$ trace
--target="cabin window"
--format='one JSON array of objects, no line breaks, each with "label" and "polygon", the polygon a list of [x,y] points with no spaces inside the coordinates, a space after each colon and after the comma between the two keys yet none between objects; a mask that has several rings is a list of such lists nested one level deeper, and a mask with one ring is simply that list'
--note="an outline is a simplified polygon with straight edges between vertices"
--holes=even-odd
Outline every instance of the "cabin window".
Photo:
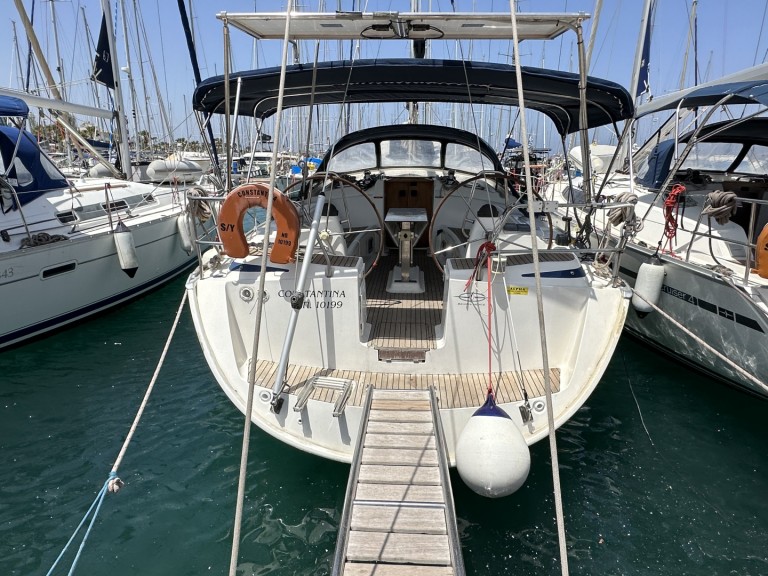
[{"label": "cabin window", "polygon": [[61,212],[56,215],[58,220],[64,224],[70,223],[77,220],[76,214],[72,211],[67,211],[65,212]]},{"label": "cabin window", "polygon": [[42,270],[41,275],[42,279],[46,279],[66,273],[71,272],[75,270],[77,266],[76,262],[72,261],[67,263],[55,266]]},{"label": "cabin window", "polygon": [[370,142],[366,142],[343,150],[333,156],[329,163],[328,170],[341,173],[345,173],[359,171],[366,169],[372,169],[376,167],[376,153],[374,144]]},{"label": "cabin window", "polygon": [[482,170],[493,170],[495,166],[494,162],[489,158],[477,150],[461,144],[454,143],[450,143],[446,145],[445,164],[445,168],[458,170],[470,173],[476,173]]},{"label": "cabin window", "polygon": [[114,201],[107,203],[102,203],[101,206],[105,211],[115,211],[129,208],[128,207],[128,203],[123,200]]},{"label": "cabin window", "polygon": [[380,143],[381,153],[381,160],[380,162],[382,167],[393,166],[419,166],[440,168],[440,143],[438,142],[423,140],[385,140]]},{"label": "cabin window", "polygon": [[736,157],[742,151],[742,144],[714,142],[705,142],[696,143],[683,163],[680,169],[684,170],[689,168],[699,170],[725,172],[730,168]]},{"label": "cabin window", "polygon": [[16,178],[16,185],[19,187],[25,188],[34,182],[34,178],[22,161],[17,157],[16,157],[13,162],[14,169]]},{"label": "cabin window", "polygon": [[756,145],[752,145],[744,158],[735,169],[735,172],[747,174],[764,175],[768,174],[768,146]]}]

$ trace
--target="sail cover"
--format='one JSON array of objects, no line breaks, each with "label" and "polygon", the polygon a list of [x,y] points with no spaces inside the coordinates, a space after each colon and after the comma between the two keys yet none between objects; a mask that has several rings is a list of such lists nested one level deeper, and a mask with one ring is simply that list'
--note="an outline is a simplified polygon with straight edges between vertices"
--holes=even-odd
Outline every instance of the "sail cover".
[{"label": "sail cover", "polygon": [[5,117],[26,117],[28,114],[28,106],[23,100],[10,96],[0,95],[0,116]]},{"label": "sail cover", "polygon": [[[312,100],[316,104],[404,102],[436,102],[518,106],[515,66],[508,64],[429,59],[372,59],[371,60],[319,62],[315,71],[313,64],[298,64],[287,67],[283,107],[307,106]],[[522,81],[526,108],[541,112],[551,118],[560,134],[565,135],[579,130],[579,74],[522,66]],[[230,108],[233,112],[238,80],[242,81],[240,88],[239,113],[263,119],[276,112],[281,68],[272,68],[230,74]],[[610,81],[589,77],[586,90],[588,128],[604,125],[631,118],[634,111],[631,95],[622,87]],[[223,75],[202,81],[195,90],[193,104],[196,110],[210,114],[225,112],[225,84]]]}]

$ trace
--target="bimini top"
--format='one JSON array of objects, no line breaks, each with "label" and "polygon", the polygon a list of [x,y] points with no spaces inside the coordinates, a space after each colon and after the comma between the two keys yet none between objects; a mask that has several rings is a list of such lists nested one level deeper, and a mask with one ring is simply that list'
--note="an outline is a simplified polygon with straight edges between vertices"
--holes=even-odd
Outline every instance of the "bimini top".
[{"label": "bimini top", "polygon": [[12,116],[17,117],[27,117],[29,110],[27,104],[22,100],[18,98],[10,96],[0,95],[0,117],[8,117]]},{"label": "bimini top", "polygon": [[[515,66],[508,64],[427,59],[372,59],[371,60],[319,62],[316,68],[311,64],[298,64],[287,67],[283,107],[308,106],[312,101],[316,104],[405,102],[434,102],[518,106]],[[521,67],[525,106],[549,116],[562,136],[579,130],[579,74],[528,67]],[[281,68],[275,68],[241,72],[230,75],[230,109],[233,113],[238,80],[243,80],[240,89],[239,114],[265,118],[276,112]],[[624,88],[610,81],[589,77],[586,92],[588,128],[604,125],[631,118],[634,112],[632,98]],[[224,78],[219,76],[202,81],[194,92],[193,105],[196,110],[210,113],[225,113]]]},{"label": "bimini top", "polygon": [[731,105],[758,104],[768,107],[768,62],[713,82],[686,89],[659,97],[638,107],[637,113],[638,117],[664,110],[675,110],[680,104],[684,108],[690,108],[715,105],[725,98],[729,96],[725,104]]}]

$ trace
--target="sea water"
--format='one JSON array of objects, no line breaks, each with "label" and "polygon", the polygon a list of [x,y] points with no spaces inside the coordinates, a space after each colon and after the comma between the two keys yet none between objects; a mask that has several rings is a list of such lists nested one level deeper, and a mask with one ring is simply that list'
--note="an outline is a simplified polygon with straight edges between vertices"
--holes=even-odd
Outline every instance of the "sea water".
[{"label": "sea water", "polygon": [[[768,403],[731,390],[623,336],[605,376],[588,402],[557,434],[569,566],[571,575],[768,575]],[[153,374],[183,294],[183,278],[135,302],[39,340],[0,352],[0,575],[46,575],[105,482]],[[227,575],[229,566],[244,420],[214,381],[198,345],[189,312],[185,309],[150,401],[117,475],[126,483],[119,493],[107,495],[81,554],[75,575]],[[238,575],[322,575],[330,573],[349,467],[302,453],[252,429]],[[561,573],[548,442],[533,446],[531,474],[520,492],[499,500],[485,500],[468,490],[454,472],[452,479],[464,560],[469,575],[557,575]],[[70,547],[53,574],[67,574],[80,540]]]}]

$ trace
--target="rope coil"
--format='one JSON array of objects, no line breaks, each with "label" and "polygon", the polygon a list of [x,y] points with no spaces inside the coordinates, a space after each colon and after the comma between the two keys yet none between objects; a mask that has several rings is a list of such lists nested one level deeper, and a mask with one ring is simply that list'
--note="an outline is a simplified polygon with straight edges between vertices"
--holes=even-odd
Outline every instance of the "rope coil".
[{"label": "rope coil", "polygon": [[672,242],[676,236],[678,225],[678,220],[680,213],[681,196],[684,196],[686,189],[682,184],[674,184],[664,201],[663,208],[665,221],[664,230],[664,234],[668,240],[668,249],[671,253],[672,249]]},{"label": "rope coil", "polygon": [[39,232],[21,240],[21,248],[34,247],[67,240],[67,236],[59,234],[51,234],[44,232]]},{"label": "rope coil", "polygon": [[738,209],[737,196],[735,192],[727,191],[713,191],[708,194],[706,206],[702,210],[702,214],[715,219],[718,224],[723,225],[727,224]]}]

